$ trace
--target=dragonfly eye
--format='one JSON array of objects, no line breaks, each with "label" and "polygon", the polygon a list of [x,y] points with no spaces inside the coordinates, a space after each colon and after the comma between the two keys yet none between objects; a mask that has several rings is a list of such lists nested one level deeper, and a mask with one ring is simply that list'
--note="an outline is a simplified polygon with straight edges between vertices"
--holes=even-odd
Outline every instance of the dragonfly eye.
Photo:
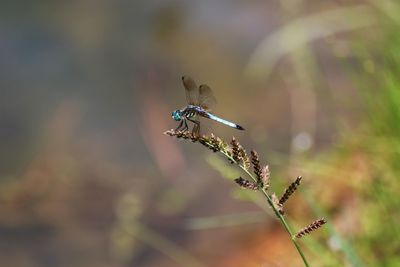
[{"label": "dragonfly eye", "polygon": [[180,111],[178,110],[176,110],[172,112],[172,118],[176,121],[180,121],[182,119],[181,116]]}]

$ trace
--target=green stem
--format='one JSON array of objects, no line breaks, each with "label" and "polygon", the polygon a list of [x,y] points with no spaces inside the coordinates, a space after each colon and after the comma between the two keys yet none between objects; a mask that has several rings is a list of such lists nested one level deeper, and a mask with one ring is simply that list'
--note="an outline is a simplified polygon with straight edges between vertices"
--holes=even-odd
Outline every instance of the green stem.
[{"label": "green stem", "polygon": [[[282,215],[276,208],[270,196],[265,189],[261,189],[261,190],[263,194],[267,199],[269,205],[271,206],[275,213],[287,232],[291,237],[291,239],[295,246],[302,259],[305,266],[309,267],[309,265],[305,256],[301,248],[298,243],[296,238],[289,226]],[[227,153],[224,150],[219,151],[231,161],[235,163],[255,182],[257,182],[257,179],[243,166],[237,162]]]},{"label": "green stem", "polygon": [[309,265],[301,248],[298,243],[296,238],[292,232],[289,226],[285,220],[281,213],[278,212],[278,211],[273,204],[271,197],[270,197],[264,189],[262,189],[263,194],[265,195],[268,201],[268,202],[273,209],[278,218],[281,222],[283,225],[285,229],[291,237],[291,239],[300,255],[306,267],[309,267]]}]

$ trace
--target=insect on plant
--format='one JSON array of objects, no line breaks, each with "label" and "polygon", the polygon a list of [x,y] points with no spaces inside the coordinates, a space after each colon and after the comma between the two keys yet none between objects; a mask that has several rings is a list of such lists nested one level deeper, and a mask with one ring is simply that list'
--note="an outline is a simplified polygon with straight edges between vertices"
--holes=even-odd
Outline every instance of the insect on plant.
[{"label": "insect on plant", "polygon": [[211,89],[207,84],[203,84],[198,87],[192,78],[188,76],[183,76],[182,81],[185,89],[187,101],[188,105],[181,109],[174,110],[172,113],[172,118],[176,121],[181,121],[175,131],[181,130],[186,131],[189,129],[188,120],[194,124],[192,131],[195,135],[200,133],[200,122],[198,117],[202,117],[210,119],[226,125],[239,130],[244,130],[243,127],[235,123],[226,120],[216,116],[211,113],[211,109],[216,105],[216,99]]},{"label": "insect on plant", "polygon": [[[186,93],[188,105],[184,108],[173,111],[172,114],[173,119],[180,122],[177,128],[169,130],[163,133],[169,136],[192,141],[192,143],[198,143],[208,148],[212,151],[221,153],[230,163],[239,167],[249,179],[240,176],[234,180],[238,185],[244,189],[249,189],[261,193],[266,199],[266,203],[270,206],[290,237],[302,259],[305,266],[308,267],[309,265],[305,256],[299,245],[297,240],[310,233],[316,230],[326,223],[325,219],[321,218],[314,221],[296,233],[293,232],[286,221],[285,216],[284,206],[293,193],[297,190],[301,183],[302,177],[298,176],[284,191],[280,198],[279,196],[270,190],[270,175],[269,166],[261,164],[259,156],[255,150],[251,150],[250,157],[242,146],[234,136],[228,144],[221,138],[212,134],[210,136],[204,135],[200,135],[200,122],[197,117],[202,117],[214,120],[236,129],[245,130],[242,126],[218,117],[210,113],[210,109],[217,103],[212,93],[211,89],[206,85],[197,86],[193,80],[187,76],[183,76],[182,80]],[[188,120],[194,124],[192,131],[189,131]]]}]

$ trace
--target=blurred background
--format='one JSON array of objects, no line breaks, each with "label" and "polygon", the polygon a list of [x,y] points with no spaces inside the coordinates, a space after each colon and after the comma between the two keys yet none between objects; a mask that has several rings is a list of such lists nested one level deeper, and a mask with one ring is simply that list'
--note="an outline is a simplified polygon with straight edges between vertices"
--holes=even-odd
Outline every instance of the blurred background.
[{"label": "blurred background", "polygon": [[199,145],[166,136],[162,133],[178,125],[171,118],[171,111],[184,106],[186,101],[180,76],[190,74],[199,84],[206,83],[213,89],[218,101],[215,114],[246,127],[243,132],[211,122],[203,128],[228,141],[233,135],[248,149],[257,149],[263,164],[269,163],[272,174],[272,190],[279,194],[298,174],[303,176],[303,185],[288,202],[286,216],[293,229],[299,229],[322,216],[330,222],[320,230],[302,239],[300,243],[311,266],[400,266],[399,192],[400,156],[400,5],[397,1],[379,0],[335,1],[124,1],[2,1],[0,31],[0,266],[168,266],[304,266],[288,236],[264,200],[254,193],[239,189],[232,180],[243,173],[220,157]]}]

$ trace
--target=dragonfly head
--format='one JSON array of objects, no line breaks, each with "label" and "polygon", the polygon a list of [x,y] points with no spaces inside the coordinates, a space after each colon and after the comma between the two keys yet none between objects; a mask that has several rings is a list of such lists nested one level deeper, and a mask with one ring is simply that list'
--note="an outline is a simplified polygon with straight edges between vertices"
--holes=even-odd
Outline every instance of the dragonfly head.
[{"label": "dragonfly head", "polygon": [[182,119],[182,115],[180,111],[181,110],[176,110],[172,112],[172,118],[176,121],[181,121]]}]

